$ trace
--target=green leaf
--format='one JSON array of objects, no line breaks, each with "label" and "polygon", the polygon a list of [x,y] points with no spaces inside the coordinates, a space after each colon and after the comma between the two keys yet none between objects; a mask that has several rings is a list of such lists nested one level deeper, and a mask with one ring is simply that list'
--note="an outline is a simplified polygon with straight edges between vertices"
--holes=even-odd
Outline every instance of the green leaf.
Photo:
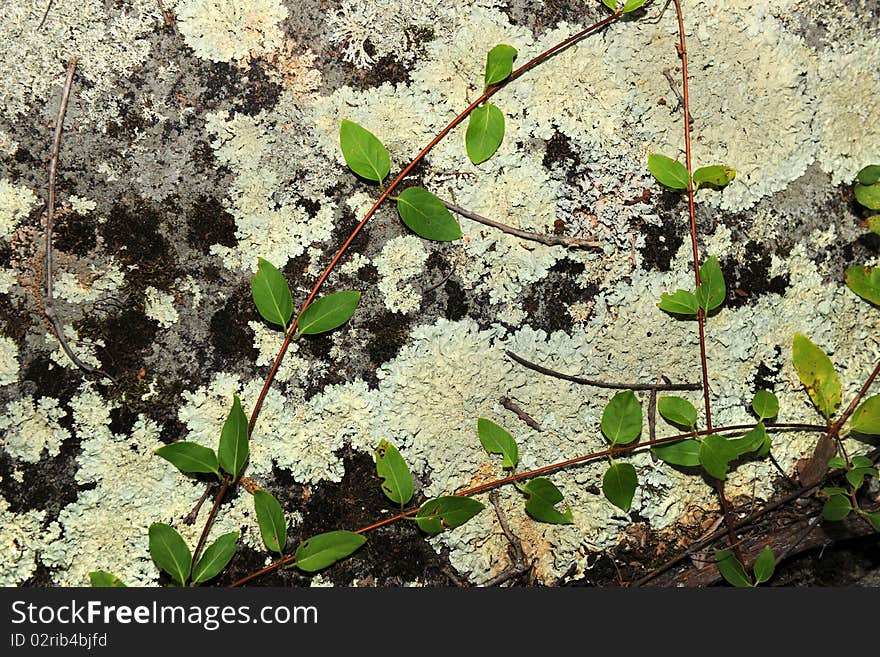
[{"label": "green leaf", "polygon": [[862,455],[852,457],[851,462],[854,467],[874,467],[874,463],[869,457]]},{"label": "green leaf", "polygon": [[860,266],[852,266],[847,269],[845,273],[845,280],[848,287],[856,294],[863,299],[875,305],[880,306],[880,267]]},{"label": "green leaf", "polygon": [[863,515],[870,523],[876,531],[880,532],[880,510],[875,511],[871,512],[860,511],[861,515]]},{"label": "green leaf", "polygon": [[220,573],[234,556],[239,536],[238,530],[219,536],[210,546],[208,546],[193,569],[192,574],[192,582],[196,584],[208,581]]},{"label": "green leaf", "polygon": [[493,104],[487,103],[473,110],[470,116],[465,138],[467,154],[474,165],[479,164],[491,158],[502,142],[505,130],[505,121],[504,114]]},{"label": "green leaf", "polygon": [[700,306],[697,298],[693,293],[680,289],[673,294],[662,293],[660,302],[657,306],[663,310],[670,313],[689,315],[697,315]]},{"label": "green leaf", "polygon": [[563,493],[547,478],[536,478],[528,481],[523,485],[521,490],[528,496],[525,507],[528,514],[538,521],[555,524],[570,524],[574,522],[570,507],[566,507],[563,513],[554,507],[563,500]]},{"label": "green leaf", "polygon": [[880,209],[880,184],[876,183],[870,185],[856,184],[854,190],[856,200],[865,207],[872,210]]},{"label": "green leaf", "polygon": [[846,473],[846,479],[855,490],[858,490],[862,485],[866,476],[870,476],[877,477],[878,473],[877,469],[873,467],[858,467]]},{"label": "green leaf", "polygon": [[757,390],[751,403],[752,409],[761,421],[778,416],[779,406],[779,402],[777,397],[771,392],[764,390]]},{"label": "green leaf", "polygon": [[175,466],[184,473],[216,473],[219,477],[219,469],[217,457],[213,450],[193,442],[180,441],[158,448],[155,453]]},{"label": "green leaf", "polygon": [[286,280],[279,270],[266,259],[258,258],[258,272],[251,278],[251,290],[253,299],[259,313],[267,321],[285,328],[291,318],[293,309],[291,292]]},{"label": "green leaf", "polygon": [[264,543],[269,550],[282,554],[287,542],[287,521],[283,510],[277,499],[270,493],[259,488],[253,493],[254,505],[261,534]]},{"label": "green leaf", "polygon": [[800,380],[806,388],[809,395],[813,402],[826,419],[830,419],[841,399],[841,383],[832,363],[826,354],[803,334],[796,333],[793,340],[793,361]]},{"label": "green leaf", "polygon": [[874,435],[880,435],[880,394],[865,399],[852,415],[851,422],[851,429],[861,434]]},{"label": "green leaf", "polygon": [[400,194],[397,203],[398,211],[404,224],[421,237],[436,241],[452,241],[462,237],[461,228],[450,212],[437,197],[425,189],[417,187],[409,187]]},{"label": "green leaf", "polygon": [[606,438],[614,445],[624,445],[632,442],[638,438],[642,428],[642,412],[640,404],[633,391],[627,390],[615,394],[605,407],[601,421],[601,429]]},{"label": "green leaf", "polygon": [[872,185],[880,180],[880,165],[867,165],[858,172],[857,177],[858,184],[866,185]]},{"label": "green leaf", "polygon": [[382,439],[375,451],[377,473],[382,481],[381,486],[383,493],[392,501],[402,506],[410,501],[414,492],[413,479],[407,464],[396,447],[386,440]]},{"label": "green leaf", "polygon": [[776,561],[775,556],[769,545],[766,545],[757,558],[754,564],[754,570],[756,585],[763,583],[771,579],[775,571]]},{"label": "green leaf", "polygon": [[366,542],[366,538],[359,534],[342,530],[323,533],[312,537],[299,544],[295,554],[295,566],[304,572],[315,572],[329,566],[353,553]]},{"label": "green leaf", "polygon": [[667,445],[663,445],[652,448],[652,452],[659,458],[667,463],[680,466],[691,467],[700,465],[700,453],[701,445],[699,441],[695,440],[681,440]]},{"label": "green leaf", "polygon": [[677,397],[660,397],[657,401],[657,409],[662,417],[672,424],[681,426],[692,429],[695,427],[697,419],[697,411],[691,402],[685,399]]},{"label": "green leaf", "polygon": [[381,182],[388,174],[390,170],[390,157],[388,151],[379,140],[370,132],[359,125],[348,120],[343,120],[340,127],[340,143],[344,158],[347,164],[355,173],[363,178],[377,182]]},{"label": "green leaf", "polygon": [[735,169],[726,166],[718,165],[711,165],[713,166],[701,167],[694,171],[693,176],[693,180],[694,184],[697,189],[701,186],[708,186],[720,188],[725,186],[734,180],[736,173]]},{"label": "green leaf", "polygon": [[431,499],[422,504],[415,517],[417,523],[421,530],[430,534],[437,534],[445,530],[461,526],[485,508],[483,504],[471,498],[452,496],[444,496]]},{"label": "green leaf", "polygon": [[496,84],[506,79],[511,73],[513,69],[513,62],[517,55],[517,50],[510,45],[500,44],[491,49],[487,55],[486,67],[484,78],[484,84],[486,88]]},{"label": "green leaf", "polygon": [[347,322],[353,315],[358,306],[362,292],[356,291],[343,290],[322,297],[312,302],[302,313],[298,322],[298,330],[300,334],[311,335],[330,331]]},{"label": "green leaf", "polygon": [[825,496],[830,497],[836,495],[848,495],[848,491],[846,489],[839,487],[827,487],[822,489],[822,492]]},{"label": "green leaf", "polygon": [[617,9],[617,0],[602,0],[603,4],[616,13]]},{"label": "green leaf", "polygon": [[478,418],[477,425],[478,436],[483,447],[489,454],[503,454],[503,468],[515,468],[518,463],[518,446],[512,435],[502,427],[485,418]]},{"label": "green leaf", "polygon": [[605,497],[615,506],[625,512],[629,511],[638,483],[638,478],[635,468],[629,463],[615,463],[611,464],[603,477],[603,482],[602,486]]},{"label": "green leaf", "polygon": [[180,585],[184,585],[189,577],[191,569],[191,563],[192,555],[184,540],[174,528],[164,523],[152,523],[148,529],[149,541],[149,552],[154,562],[165,571]]},{"label": "green leaf", "polygon": [[117,576],[105,571],[95,571],[87,573],[92,587],[107,588],[125,588],[126,586]]},{"label": "green leaf", "polygon": [[849,514],[852,509],[850,501],[845,495],[835,494],[830,497],[825,503],[822,513],[823,517],[830,521],[836,521],[843,520]]},{"label": "green leaf", "polygon": [[753,429],[740,438],[729,440],[727,441],[737,456],[758,451],[767,443],[767,434],[765,426],[763,422],[759,422]]},{"label": "green leaf", "polygon": [[648,0],[627,0],[622,10],[623,13],[629,13],[634,11],[638,9],[644,5]]},{"label": "green leaf", "polygon": [[880,234],[880,215],[872,215],[866,219],[866,222],[868,229],[877,234]]},{"label": "green leaf", "polygon": [[678,161],[661,154],[650,154],[648,157],[648,167],[650,172],[658,182],[667,187],[676,190],[684,190],[688,188],[688,171],[684,164]]},{"label": "green leaf", "polygon": [[845,459],[836,456],[829,459],[827,467],[829,469],[846,468],[847,466]]},{"label": "green leaf", "polygon": [[751,587],[753,586],[742,565],[732,552],[727,550],[716,550],[715,553],[717,566],[720,573],[725,580],[730,584],[736,587]]},{"label": "green leaf", "polygon": [[696,291],[696,296],[700,305],[707,314],[722,304],[726,297],[726,290],[725,281],[718,260],[716,256],[710,256],[700,268],[700,276],[701,284]]},{"label": "green leaf", "polygon": [[708,435],[703,440],[701,444],[700,455],[700,463],[709,475],[718,480],[725,480],[730,462],[739,456],[736,446],[731,444],[733,442],[717,435]]},{"label": "green leaf", "polygon": [[233,405],[222,428],[218,450],[219,464],[234,480],[238,478],[244,468],[249,456],[248,425],[248,420],[243,411],[238,395],[234,395]]}]

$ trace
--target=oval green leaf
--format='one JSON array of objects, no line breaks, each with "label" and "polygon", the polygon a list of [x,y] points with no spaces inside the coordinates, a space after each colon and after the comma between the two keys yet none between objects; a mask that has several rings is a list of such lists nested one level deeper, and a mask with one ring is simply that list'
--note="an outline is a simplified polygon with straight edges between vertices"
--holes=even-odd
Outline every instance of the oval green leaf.
[{"label": "oval green leaf", "polygon": [[445,530],[461,526],[485,508],[483,504],[468,497],[444,496],[426,501],[419,509],[415,517],[417,523],[421,530],[429,534],[437,534]]},{"label": "oval green leaf", "polygon": [[718,188],[722,188],[734,180],[736,173],[735,169],[726,166],[718,165],[709,166],[698,168],[693,174],[693,180],[696,189],[702,186],[709,186]]},{"label": "oval green leaf", "polygon": [[[623,13],[629,13],[634,11],[638,9],[644,5],[648,0],[627,0],[622,10]],[[615,0],[615,5],[617,1]]]},{"label": "oval green leaf", "polygon": [[728,440],[727,442],[737,457],[748,453],[755,452],[762,449],[767,442],[767,434],[765,426],[763,422],[759,422],[756,426],[740,438]]},{"label": "oval green leaf", "polygon": [[461,227],[449,211],[437,197],[425,189],[417,187],[410,187],[403,191],[398,198],[397,205],[398,211],[404,224],[417,234],[426,239],[437,241],[452,241],[462,237]]},{"label": "oval green leaf", "polygon": [[658,306],[660,309],[670,313],[688,315],[697,315],[700,306],[697,297],[691,292],[680,289],[673,294],[662,293],[660,302]]},{"label": "oval green leaf", "polygon": [[153,560],[159,567],[170,575],[174,581],[183,586],[189,577],[191,569],[191,552],[183,539],[176,530],[169,525],[162,523],[152,523],[148,529],[149,541],[149,551]]},{"label": "oval green leaf", "polygon": [[880,510],[875,511],[871,512],[867,512],[860,510],[861,515],[863,515],[870,523],[876,531],[880,532]]},{"label": "oval green leaf", "polygon": [[856,294],[863,299],[875,305],[880,306],[880,267],[860,266],[854,266],[847,269],[845,275],[845,280],[848,287]]},{"label": "oval green leaf", "polygon": [[849,498],[843,495],[835,494],[830,497],[825,503],[822,514],[825,519],[831,521],[840,521],[847,517],[852,508]]},{"label": "oval green leaf", "polygon": [[613,11],[617,12],[617,0],[602,0],[603,4]]},{"label": "oval green leaf", "polygon": [[293,311],[291,292],[285,278],[277,268],[264,258],[258,258],[258,272],[251,278],[251,285],[252,297],[259,313],[267,321],[285,328],[289,322]]},{"label": "oval green leaf", "polygon": [[862,485],[866,476],[873,477],[877,477],[878,472],[876,468],[872,467],[857,467],[846,473],[845,477],[854,490],[858,490]]},{"label": "oval green leaf", "polygon": [[657,401],[657,410],[663,418],[672,424],[691,429],[695,427],[697,419],[697,411],[693,404],[685,399],[677,397],[660,397]]},{"label": "oval green leaf", "polygon": [[217,457],[213,450],[193,442],[180,441],[158,448],[155,453],[172,464],[184,473],[213,473],[219,475],[219,469]]},{"label": "oval green leaf", "polygon": [[528,481],[521,489],[528,497],[525,506],[527,512],[530,516],[539,521],[554,524],[570,524],[574,522],[570,507],[561,512],[554,506],[563,500],[562,492],[547,478],[536,478]]},{"label": "oval green leaf", "polygon": [[517,51],[514,47],[504,44],[499,44],[490,50],[487,56],[486,66],[484,78],[484,86],[487,87],[494,85],[504,80],[510,76],[513,68],[513,62],[517,55]]},{"label": "oval green leaf", "polygon": [[306,540],[299,545],[295,554],[295,564],[297,568],[306,572],[315,572],[327,567],[351,554],[359,548],[366,542],[366,538],[359,534],[348,531],[338,530],[317,535]]},{"label": "oval green leaf", "polygon": [[505,121],[504,114],[494,105],[487,103],[473,110],[470,116],[465,138],[467,154],[474,165],[479,164],[492,157],[502,142],[505,129]]},{"label": "oval green leaf", "polygon": [[220,573],[234,556],[240,532],[234,531],[222,535],[206,548],[192,571],[192,582],[196,584],[206,582]]},{"label": "oval green leaf", "polygon": [[382,481],[381,486],[383,493],[393,502],[402,506],[410,501],[414,492],[413,478],[406,462],[396,447],[386,440],[382,439],[375,451],[375,455],[377,474]]},{"label": "oval green leaf", "polygon": [[248,420],[243,411],[238,395],[234,395],[233,405],[222,428],[218,449],[219,464],[235,481],[242,472],[249,457]]},{"label": "oval green leaf", "polygon": [[818,409],[826,419],[830,419],[841,399],[841,382],[830,359],[819,347],[802,334],[796,333],[793,340],[793,362],[800,380],[805,387],[811,399]]},{"label": "oval green leaf", "polygon": [[757,390],[751,403],[752,409],[761,421],[778,416],[779,406],[779,402],[777,397],[771,392],[764,390]]},{"label": "oval green leaf", "polygon": [[853,414],[851,420],[851,429],[861,434],[876,435],[880,435],[880,394],[867,398],[856,410]]},{"label": "oval green leaf", "polygon": [[642,412],[640,404],[633,391],[627,390],[615,394],[604,409],[601,421],[601,429],[606,438],[614,445],[624,445],[632,442],[638,438],[642,428]]},{"label": "oval green leaf", "polygon": [[700,463],[709,475],[716,479],[723,481],[726,477],[730,461],[736,459],[739,455],[737,448],[732,442],[718,435],[709,435],[704,438],[701,444],[700,455]]},{"label": "oval green leaf", "polygon": [[340,127],[340,140],[341,148],[345,161],[352,171],[363,178],[377,182],[381,182],[389,174],[391,165],[389,153],[382,143],[369,131],[354,122],[347,120],[342,120]]},{"label": "oval green leaf", "polygon": [[871,185],[879,181],[880,181],[880,165],[867,165],[858,172],[857,176],[857,180],[860,184],[867,185]]},{"label": "oval green leaf", "polygon": [[752,587],[752,584],[747,575],[742,565],[731,551],[725,550],[715,550],[716,564],[721,575],[728,583],[736,587]]},{"label": "oval green leaf", "polygon": [[603,477],[602,489],[605,496],[612,504],[625,512],[629,512],[638,483],[638,477],[635,469],[630,463],[612,463]]},{"label": "oval green leaf", "polygon": [[847,468],[847,464],[846,460],[841,457],[835,456],[830,458],[827,465],[828,469],[834,469]]},{"label": "oval green leaf", "polygon": [[489,454],[501,454],[503,458],[502,468],[515,468],[518,463],[518,446],[512,435],[505,429],[499,425],[485,418],[478,418],[477,425],[478,436],[483,447]]},{"label": "oval green leaf", "polygon": [[701,283],[696,292],[696,296],[700,305],[707,314],[722,304],[726,297],[726,287],[724,277],[717,257],[713,255],[707,259],[705,263],[700,267],[700,277]]},{"label": "oval green leaf", "polygon": [[687,467],[692,467],[700,465],[700,442],[696,440],[683,440],[652,448],[652,452],[659,458],[669,464]]},{"label": "oval green leaf", "polygon": [[126,586],[117,576],[105,571],[95,571],[87,573],[92,587],[107,588],[125,588]]},{"label": "oval green leaf", "polygon": [[270,493],[259,488],[253,493],[254,505],[261,534],[264,543],[269,550],[282,554],[287,542],[287,521],[283,510],[277,499]]},{"label": "oval green leaf", "polygon": [[872,210],[880,209],[880,183],[875,183],[870,185],[856,184],[854,190],[856,200],[862,205]]},{"label": "oval green leaf", "polygon": [[303,311],[297,324],[299,334],[311,335],[326,332],[337,328],[348,321],[353,315],[358,306],[361,296],[361,292],[344,290],[329,294],[314,301]]},{"label": "oval green leaf", "polygon": [[684,164],[678,161],[661,154],[650,154],[648,157],[648,167],[650,172],[658,182],[671,189],[678,190],[686,190],[688,187],[688,171]]},{"label": "oval green leaf", "polygon": [[872,215],[865,220],[867,225],[868,229],[877,234],[880,234],[880,215]]}]

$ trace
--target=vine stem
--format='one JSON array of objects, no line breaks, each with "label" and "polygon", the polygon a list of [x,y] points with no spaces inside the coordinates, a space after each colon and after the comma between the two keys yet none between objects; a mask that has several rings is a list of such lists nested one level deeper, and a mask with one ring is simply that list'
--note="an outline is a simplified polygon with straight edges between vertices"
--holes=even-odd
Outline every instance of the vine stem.
[{"label": "vine stem", "polygon": [[[748,430],[753,428],[754,424],[739,424],[719,427],[665,437],[644,442],[610,448],[580,456],[474,486],[452,494],[456,497],[469,497],[504,485],[545,474],[589,461],[645,448],[679,441],[691,438],[695,435],[706,435]],[[238,587],[252,580],[276,570],[295,561],[295,555],[290,555],[232,583],[229,587]],[[380,528],[416,514],[419,507],[415,507],[358,529],[354,533],[363,534]],[[774,423],[765,425],[769,429],[815,431],[825,432],[826,427],[821,425],[794,423]]]},{"label": "vine stem", "polygon": [[[688,174],[688,203],[695,283],[698,288],[701,284],[699,268],[699,251],[697,239],[697,227],[695,213],[695,197],[692,174],[691,128],[687,63],[687,50],[681,0],[674,0],[679,34],[677,49],[682,68],[682,96],[686,167]],[[706,425],[708,429],[712,429],[712,422],[707,363],[705,329],[705,313],[701,307],[697,314],[699,338],[701,372]],[[730,543],[737,557],[742,560],[733,524],[730,506],[725,494],[723,480],[716,479],[715,484],[727,529]]]},{"label": "vine stem", "polygon": [[225,476],[218,492],[215,498],[210,512],[200,536],[192,557],[191,568],[194,568],[197,562],[208,535],[210,528],[219,508],[219,506],[228,489],[231,482],[229,475]]}]

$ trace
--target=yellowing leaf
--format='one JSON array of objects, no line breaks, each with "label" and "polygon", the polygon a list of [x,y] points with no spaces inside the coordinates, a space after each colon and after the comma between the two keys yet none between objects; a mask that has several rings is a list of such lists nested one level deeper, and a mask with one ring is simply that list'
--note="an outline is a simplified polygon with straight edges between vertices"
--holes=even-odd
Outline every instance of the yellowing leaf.
[{"label": "yellowing leaf", "polygon": [[802,334],[796,333],[793,340],[793,361],[800,380],[805,387],[811,399],[818,409],[826,419],[830,419],[841,399],[841,382],[830,359],[819,347]]}]

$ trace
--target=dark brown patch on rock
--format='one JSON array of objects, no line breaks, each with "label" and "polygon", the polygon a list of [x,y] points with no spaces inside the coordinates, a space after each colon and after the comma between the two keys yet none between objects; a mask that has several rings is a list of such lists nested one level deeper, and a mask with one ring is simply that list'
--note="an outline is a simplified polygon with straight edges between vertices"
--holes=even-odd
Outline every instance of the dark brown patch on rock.
[{"label": "dark brown patch on rock", "polygon": [[196,200],[187,216],[188,224],[187,242],[192,248],[199,249],[202,253],[209,254],[211,245],[218,244],[228,247],[235,247],[237,243],[235,235],[236,227],[234,217],[226,210],[218,199],[212,197],[202,196]]}]

